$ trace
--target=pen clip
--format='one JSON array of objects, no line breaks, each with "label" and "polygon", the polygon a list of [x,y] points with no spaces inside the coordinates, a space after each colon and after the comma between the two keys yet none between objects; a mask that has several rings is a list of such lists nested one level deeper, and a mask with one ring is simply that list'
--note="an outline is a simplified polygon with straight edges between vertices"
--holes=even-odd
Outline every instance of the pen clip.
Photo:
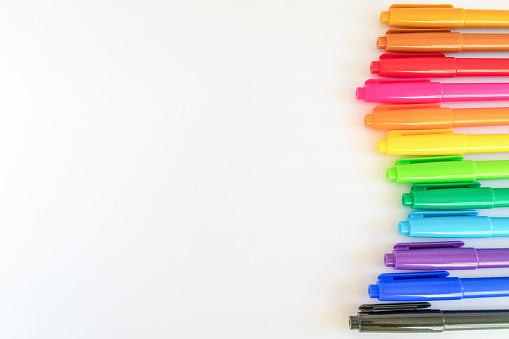
[{"label": "pen clip", "polygon": [[478,216],[479,212],[476,210],[438,210],[436,211],[413,211],[408,214],[408,218],[410,219],[423,218],[442,217],[457,216]]},{"label": "pen clip", "polygon": [[391,29],[387,31],[386,30],[386,35],[389,34],[399,34],[404,33],[402,34],[409,33],[433,33],[435,32],[440,33],[438,32],[447,33],[451,33],[451,30],[446,28],[431,28],[427,29]]},{"label": "pen clip", "polygon": [[386,134],[386,138],[391,137],[411,136],[412,135],[443,135],[454,134],[454,130],[450,129],[432,129],[428,130],[397,130],[391,131]]},{"label": "pen clip", "polygon": [[377,312],[398,311],[407,311],[423,309],[431,307],[431,304],[427,302],[416,302],[414,303],[398,303],[376,304],[363,304],[358,307],[360,312]]},{"label": "pen clip", "polygon": [[460,241],[444,241],[442,242],[425,242],[403,243],[399,243],[394,245],[394,250],[402,251],[406,251],[418,249],[422,249],[443,248],[460,248],[464,246],[464,242]]},{"label": "pen clip", "polygon": [[405,79],[407,78],[403,78],[399,79],[369,79],[365,81],[365,85],[369,84],[373,84],[394,83],[421,83],[425,82],[427,83],[431,82],[431,80],[427,78],[411,78]]},{"label": "pen clip", "polygon": [[437,156],[425,157],[403,158],[397,159],[395,162],[396,165],[405,165],[409,164],[426,163],[438,162],[455,161],[462,161],[464,156],[460,155],[451,155],[449,156]]},{"label": "pen clip", "polygon": [[379,60],[388,59],[410,58],[418,58],[429,57],[433,57],[438,58],[436,57],[444,58],[446,57],[444,53],[384,53],[380,55]]},{"label": "pen clip", "polygon": [[383,273],[378,276],[378,281],[386,282],[391,281],[403,280],[416,279],[439,278],[445,278],[449,276],[449,272],[445,271],[430,271],[429,272],[425,272],[393,273]]},{"label": "pen clip", "polygon": [[387,105],[379,105],[374,107],[373,109],[373,113],[378,112],[392,111],[399,110],[421,109],[438,109],[442,108],[440,104],[436,103],[430,103],[428,104],[409,104]]},{"label": "pen clip", "polygon": [[455,7],[451,4],[394,4],[390,6],[389,9],[396,8],[453,8]]},{"label": "pen clip", "polygon": [[411,187],[411,191],[419,191],[435,189],[456,188],[478,188],[482,185],[478,182],[472,182],[468,183],[435,183],[419,184],[415,184]]}]

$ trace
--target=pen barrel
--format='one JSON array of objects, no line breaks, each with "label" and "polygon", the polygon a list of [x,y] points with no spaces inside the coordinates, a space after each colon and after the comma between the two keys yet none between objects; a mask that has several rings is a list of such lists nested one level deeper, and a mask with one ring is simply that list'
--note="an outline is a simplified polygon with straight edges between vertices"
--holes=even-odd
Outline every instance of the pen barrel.
[{"label": "pen barrel", "polygon": [[502,268],[509,267],[509,249],[505,248],[491,248],[487,249],[476,249],[478,261],[478,268]]},{"label": "pen barrel", "polygon": [[497,161],[483,161],[473,162],[476,168],[476,175],[474,180],[504,179],[509,178],[509,160],[499,160]]},{"label": "pen barrel", "polygon": [[509,76],[509,59],[495,58],[486,59],[462,58],[457,58],[455,62],[457,68],[455,71],[456,76]]},{"label": "pen barrel", "polygon": [[509,188],[492,188],[493,196],[493,200],[494,202],[493,207],[509,207]]},{"label": "pen barrel", "polygon": [[[509,27],[509,10],[468,10],[464,10],[464,23],[463,27]],[[441,26],[444,27],[453,27],[451,26]]]},{"label": "pen barrel", "polygon": [[477,188],[450,188],[412,191],[412,192],[403,194],[402,201],[404,206],[410,206],[415,209],[489,209],[495,207],[504,207],[509,206],[509,193],[507,188],[499,188],[495,189],[488,187],[481,187]]},{"label": "pen barrel", "polygon": [[482,126],[500,125],[509,124],[509,107],[490,107],[488,108],[458,108],[452,109],[452,127],[459,127]]},{"label": "pen barrel", "polygon": [[462,35],[462,45],[461,52],[490,51],[509,51],[509,34],[481,34],[470,33]]},{"label": "pen barrel", "polygon": [[462,286],[462,290],[463,298],[475,298],[494,297],[498,297],[509,296],[509,277],[488,277],[486,278],[461,278],[460,282]]},{"label": "pen barrel", "polygon": [[[431,248],[427,249],[396,250],[391,254],[386,254],[384,259],[385,265],[396,269],[413,270],[441,270],[445,269],[460,270],[472,270],[478,268],[478,257],[476,249],[472,248]],[[498,258],[498,256],[486,252],[485,258],[488,260]]]},{"label": "pen barrel", "polygon": [[[393,33],[389,32],[383,37],[379,37],[377,41],[377,49],[383,49],[387,52],[433,52],[456,53],[462,51],[463,43],[463,38],[461,33],[457,32],[423,32],[401,33]],[[477,41],[477,37],[471,37],[471,41]]]},{"label": "pen barrel", "polygon": [[505,329],[509,328],[509,310],[479,310],[475,311],[465,310],[453,310],[449,311],[442,311],[444,322],[445,331],[452,330],[470,330],[493,329]]},{"label": "pen barrel", "polygon": [[[452,216],[448,217],[444,216],[443,217],[421,218],[410,218],[406,221],[399,222],[399,233],[413,237],[448,238],[487,238],[493,236],[509,236],[509,218],[492,218],[485,216]],[[430,204],[433,206],[431,201],[426,201],[415,206],[418,208],[429,208]]]},{"label": "pen barrel", "polygon": [[[396,280],[384,281],[379,281],[377,284],[369,285],[369,297],[376,298],[381,301],[419,301],[442,300],[460,300],[463,296],[463,290],[460,278],[454,277],[448,277],[444,278],[420,278]],[[477,292],[472,287],[472,294]]]},{"label": "pen barrel", "polygon": [[491,134],[487,135],[466,135],[466,146],[465,153],[481,153],[504,152],[509,152],[509,134]]},{"label": "pen barrel", "polygon": [[[444,329],[444,319],[441,310],[420,310],[418,311],[372,312],[359,312],[358,315],[350,317],[350,329],[355,330],[356,328],[360,332],[442,332]],[[460,322],[457,319],[454,323]]]},{"label": "pen barrel", "polygon": [[505,100],[509,99],[509,83],[441,83],[442,91],[442,101],[456,102],[457,101],[477,101],[500,100]]}]

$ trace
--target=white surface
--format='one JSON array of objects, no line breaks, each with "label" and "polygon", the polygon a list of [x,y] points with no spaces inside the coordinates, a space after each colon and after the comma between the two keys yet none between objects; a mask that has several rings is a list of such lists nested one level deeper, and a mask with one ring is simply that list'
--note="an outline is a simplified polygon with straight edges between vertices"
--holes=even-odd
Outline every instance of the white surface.
[{"label": "white surface", "polygon": [[[411,240],[397,234],[397,224],[410,211],[400,205],[400,196],[409,186],[385,182],[384,171],[396,158],[377,154],[374,144],[385,134],[363,128],[363,116],[375,105],[355,102],[354,92],[369,76],[369,62],[379,56],[374,40],[387,29],[378,23],[379,12],[391,3],[384,1],[266,1],[140,1],[2,1],[0,8],[0,158],[0,225],[0,338],[222,338],[355,338],[363,335],[347,329],[347,319],[361,303],[368,303],[367,288],[384,269],[381,259],[394,243]],[[433,303],[442,308],[509,308],[509,298]],[[441,338],[507,338],[508,331],[485,332],[449,332]],[[506,1],[456,1],[458,7],[509,9]],[[508,239],[468,240],[474,246],[509,246]],[[509,269],[454,273],[460,276],[509,275]],[[471,159],[508,159],[507,154],[467,156]],[[491,215],[509,215],[508,208],[482,212]],[[509,132],[508,126],[470,131]],[[370,338],[386,338],[390,336],[366,334]],[[509,186],[504,180],[491,185]]]}]

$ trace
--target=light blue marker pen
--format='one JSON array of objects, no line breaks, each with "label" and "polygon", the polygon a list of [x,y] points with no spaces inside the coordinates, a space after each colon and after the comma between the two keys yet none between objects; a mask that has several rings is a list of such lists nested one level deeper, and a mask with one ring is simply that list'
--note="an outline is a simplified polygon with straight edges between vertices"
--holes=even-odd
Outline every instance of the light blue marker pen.
[{"label": "light blue marker pen", "polygon": [[446,238],[478,238],[501,237],[509,237],[509,217],[496,217],[478,216],[479,211],[473,210],[443,210],[441,211],[414,211],[408,214],[408,221],[401,221],[399,224],[399,233],[413,237]]}]

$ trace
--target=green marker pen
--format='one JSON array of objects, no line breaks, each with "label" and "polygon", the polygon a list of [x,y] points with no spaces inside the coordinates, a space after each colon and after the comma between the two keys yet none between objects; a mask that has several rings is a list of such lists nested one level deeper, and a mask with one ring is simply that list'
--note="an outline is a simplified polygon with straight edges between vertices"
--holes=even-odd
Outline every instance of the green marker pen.
[{"label": "green marker pen", "polygon": [[386,172],[386,176],[389,181],[394,181],[400,183],[420,183],[461,182],[472,182],[476,180],[499,179],[504,179],[509,178],[509,160],[482,161],[464,160],[462,155],[454,155],[452,156],[443,156],[403,158],[397,160],[393,168],[388,168]]},{"label": "green marker pen", "polygon": [[404,193],[402,197],[402,202],[404,206],[409,206],[415,209],[488,209],[496,207],[509,207],[509,188],[501,188],[481,187],[480,182],[474,182],[470,183],[456,183],[416,184],[412,186],[410,193]]}]

